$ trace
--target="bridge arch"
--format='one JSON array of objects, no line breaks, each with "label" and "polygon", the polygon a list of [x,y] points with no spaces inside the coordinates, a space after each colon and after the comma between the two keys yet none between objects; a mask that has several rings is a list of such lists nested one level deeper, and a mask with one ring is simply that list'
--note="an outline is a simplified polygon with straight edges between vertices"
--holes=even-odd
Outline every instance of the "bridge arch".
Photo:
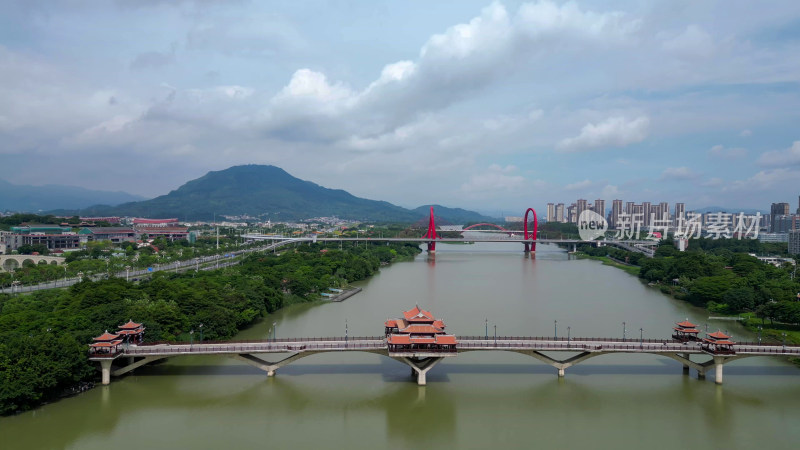
[{"label": "bridge arch", "polygon": [[35,265],[43,263],[58,265],[66,262],[64,257],[55,256],[15,254],[7,255],[0,254],[0,271],[9,272],[20,268],[27,264],[28,265]]},{"label": "bridge arch", "polygon": [[487,226],[495,228],[501,231],[506,232],[510,231],[496,224],[488,223],[477,223],[479,224],[474,224],[464,228],[463,229],[462,231],[468,231],[480,226]]},{"label": "bridge arch", "polygon": [[[532,239],[535,241],[537,238],[538,221],[536,213],[533,208],[527,208],[524,217],[524,240]],[[532,212],[533,214],[533,232],[529,235],[528,226],[528,214]],[[536,243],[534,242],[531,246],[531,250],[535,252],[536,248]],[[526,251],[527,249],[527,243],[526,245]]]},{"label": "bridge arch", "polygon": [[3,271],[10,272],[15,270],[19,268],[20,264],[16,259],[12,258],[8,258],[3,261],[2,266]]}]

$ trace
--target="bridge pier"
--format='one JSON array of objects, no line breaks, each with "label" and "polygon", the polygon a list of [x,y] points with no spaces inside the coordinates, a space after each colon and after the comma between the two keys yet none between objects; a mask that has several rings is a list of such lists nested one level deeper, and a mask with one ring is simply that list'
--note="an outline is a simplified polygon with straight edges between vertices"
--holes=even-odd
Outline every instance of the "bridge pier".
[{"label": "bridge pier", "polygon": [[415,377],[419,386],[426,386],[426,373],[444,358],[442,357],[429,357],[427,358],[394,358],[411,366],[411,373],[413,377]]},{"label": "bridge pier", "polygon": [[105,360],[100,360],[102,385],[110,385],[111,367],[114,359],[103,359]]},{"label": "bridge pier", "polygon": [[723,381],[723,366],[726,358],[719,356],[714,356],[713,359],[715,367],[715,384],[721,385]]},{"label": "bridge pier", "polygon": [[[690,368],[688,364],[684,363],[682,369],[684,375],[688,375],[690,370]],[[691,361],[690,356],[690,354],[686,353],[685,352],[682,356],[686,359],[690,361]]]}]

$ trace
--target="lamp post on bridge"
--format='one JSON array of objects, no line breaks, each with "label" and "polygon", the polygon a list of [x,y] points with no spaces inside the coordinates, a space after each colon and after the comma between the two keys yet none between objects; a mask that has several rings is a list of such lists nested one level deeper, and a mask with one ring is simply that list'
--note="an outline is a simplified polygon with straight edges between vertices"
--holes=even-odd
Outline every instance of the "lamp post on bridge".
[{"label": "lamp post on bridge", "polygon": [[277,322],[273,322],[273,341],[277,340],[276,339],[276,330]]},{"label": "lamp post on bridge", "polygon": [[488,339],[488,318],[486,318],[485,321],[485,339],[489,340]]},{"label": "lamp post on bridge", "polygon": [[762,326],[758,326],[758,341],[759,345],[761,345],[762,337]]},{"label": "lamp post on bridge", "polygon": [[783,340],[782,345],[784,351],[786,348],[786,339],[787,333],[783,332],[782,334]]},{"label": "lamp post on bridge", "polygon": [[[494,328],[494,344],[496,347],[497,343],[497,326],[495,323]],[[784,335],[785,337],[785,332]]]},{"label": "lamp post on bridge", "polygon": [[643,348],[643,328],[640,328],[640,348]]},{"label": "lamp post on bridge", "polygon": [[199,324],[200,334],[200,343],[202,343],[203,339],[203,324],[201,323]]},{"label": "lamp post on bridge", "polygon": [[348,337],[348,322],[346,318],[345,323],[345,339],[347,345]]},{"label": "lamp post on bridge", "polygon": [[567,327],[568,333],[568,345],[570,344],[571,338],[570,334],[571,332],[571,327],[569,326]]},{"label": "lamp post on bridge", "polygon": [[189,333],[190,335],[190,347],[193,346],[193,337],[194,331],[192,328]]},{"label": "lamp post on bridge", "polygon": [[554,340],[557,340],[557,320],[554,320]]},{"label": "lamp post on bridge", "polygon": [[626,323],[627,322],[623,321],[623,343],[626,339]]}]

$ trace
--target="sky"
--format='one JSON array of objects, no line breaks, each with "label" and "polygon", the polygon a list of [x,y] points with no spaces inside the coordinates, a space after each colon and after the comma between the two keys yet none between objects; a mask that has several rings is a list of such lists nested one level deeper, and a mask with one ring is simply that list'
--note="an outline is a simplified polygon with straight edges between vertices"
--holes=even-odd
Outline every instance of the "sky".
[{"label": "sky", "polygon": [[692,1],[342,1],[46,1],[4,1],[0,7],[0,178],[16,184],[64,184],[104,190],[120,190],[149,197],[162,195],[208,172],[242,164],[273,164],[304,180],[408,207],[434,203],[502,215],[521,215],[528,206],[542,210],[547,202],[573,203],[577,198],[661,202],[686,202],[687,209],[714,206],[768,210],[771,202],[788,202],[795,210],[800,188],[800,1]]}]

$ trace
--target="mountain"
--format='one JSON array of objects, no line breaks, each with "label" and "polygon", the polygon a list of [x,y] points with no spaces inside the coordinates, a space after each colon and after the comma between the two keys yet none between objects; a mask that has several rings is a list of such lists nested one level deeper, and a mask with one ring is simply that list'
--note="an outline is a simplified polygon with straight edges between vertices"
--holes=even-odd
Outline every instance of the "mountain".
[{"label": "mountain", "polygon": [[[244,165],[207,173],[202,177],[188,182],[167,194],[150,200],[126,203],[115,207],[100,205],[81,210],[82,215],[110,215],[152,217],[177,217],[184,220],[211,220],[214,215],[243,215],[260,216],[275,221],[294,220],[325,216],[336,216],[343,219],[391,222],[415,222],[428,216],[429,210],[423,206],[424,214],[417,210],[409,210],[387,202],[359,198],[343,190],[325,188],[314,183],[296,178],[278,167],[261,165]],[[468,211],[446,208],[463,216],[472,214],[476,217],[485,217]],[[453,220],[437,208],[436,216],[460,224],[460,220]]]},{"label": "mountain", "polygon": [[51,210],[56,208],[71,209],[79,209],[100,203],[114,205],[134,201],[143,200],[143,197],[119,191],[114,192],[94,190],[71,186],[55,185],[34,186],[24,185],[16,185],[0,179],[0,211],[10,211],[33,212]]}]

